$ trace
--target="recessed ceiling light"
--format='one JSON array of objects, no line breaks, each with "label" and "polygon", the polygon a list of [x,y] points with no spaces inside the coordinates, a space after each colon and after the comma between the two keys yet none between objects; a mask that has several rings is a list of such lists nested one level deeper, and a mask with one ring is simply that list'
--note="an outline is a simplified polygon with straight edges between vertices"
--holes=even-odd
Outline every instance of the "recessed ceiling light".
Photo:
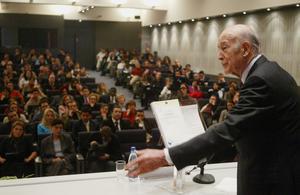
[{"label": "recessed ceiling light", "polygon": [[171,22],[168,22],[168,25],[171,25]]},{"label": "recessed ceiling light", "polygon": [[158,26],[161,26],[161,24],[158,24]]},{"label": "recessed ceiling light", "polygon": [[296,7],[300,7],[300,4],[296,4]]},{"label": "recessed ceiling light", "polygon": [[225,14],[223,14],[224,19],[226,17],[228,16]]},{"label": "recessed ceiling light", "polygon": [[152,28],[152,25],[150,25],[150,28]]},{"label": "recessed ceiling light", "polygon": [[183,21],[179,21],[180,25],[182,22]]},{"label": "recessed ceiling light", "polygon": [[80,20],[79,18],[79,22],[82,22],[81,18]]},{"label": "recessed ceiling light", "polygon": [[80,11],[83,13],[86,11],[84,10]]},{"label": "recessed ceiling light", "polygon": [[191,19],[192,22],[196,21],[194,20],[196,19]]},{"label": "recessed ceiling light", "polygon": [[95,8],[95,6],[91,6],[91,9]]},{"label": "recessed ceiling light", "polygon": [[245,11],[242,13],[245,15],[248,13]]},{"label": "recessed ceiling light", "polygon": [[209,18],[211,17],[206,17],[207,20],[211,19]]},{"label": "recessed ceiling light", "polygon": [[271,11],[271,8],[267,8],[267,11]]}]

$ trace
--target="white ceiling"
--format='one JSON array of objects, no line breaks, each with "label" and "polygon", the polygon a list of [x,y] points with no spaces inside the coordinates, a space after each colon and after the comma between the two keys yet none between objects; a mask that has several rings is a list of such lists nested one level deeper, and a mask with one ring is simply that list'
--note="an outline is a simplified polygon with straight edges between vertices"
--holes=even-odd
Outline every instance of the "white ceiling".
[{"label": "white ceiling", "polygon": [[0,2],[5,3],[21,3],[34,4],[39,5],[37,4],[58,5],[66,5],[81,6],[85,7],[89,6],[104,7],[118,7],[128,8],[149,9],[155,9],[153,10],[160,9],[165,9],[164,6],[164,1],[162,0],[50,0],[52,1],[46,0],[0,0]]},{"label": "white ceiling", "polygon": [[[151,24],[174,22],[181,20],[189,20],[193,18],[204,18],[208,16],[212,17],[224,14],[240,13],[244,11],[250,12],[259,9],[264,9],[268,7],[277,7],[299,3],[299,0],[253,0],[249,1],[243,0],[0,0],[0,13],[18,13],[33,14],[56,15],[63,15],[64,19],[69,20],[80,20],[121,21],[121,22],[136,21],[142,22],[143,27],[144,26]],[[89,7],[89,11],[82,13],[80,11]],[[136,19],[135,16],[140,16],[140,19]],[[92,10],[90,6],[96,6]]]}]

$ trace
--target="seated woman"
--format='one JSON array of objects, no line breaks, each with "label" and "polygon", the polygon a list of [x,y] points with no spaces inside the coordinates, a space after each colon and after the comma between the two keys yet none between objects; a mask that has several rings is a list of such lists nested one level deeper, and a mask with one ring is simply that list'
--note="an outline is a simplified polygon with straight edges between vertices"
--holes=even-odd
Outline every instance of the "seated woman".
[{"label": "seated woman", "polygon": [[131,126],[134,126],[135,121],[136,117],[136,102],[133,100],[131,100],[127,102],[126,106],[126,110],[127,111],[123,112],[122,117],[123,119],[127,119],[130,123]]},{"label": "seated woman", "polygon": [[53,120],[57,118],[57,114],[52,108],[48,108],[44,111],[41,123],[38,124],[37,129],[37,133],[38,135],[45,134],[50,134],[51,132],[51,124]]},{"label": "seated woman", "polygon": [[75,150],[73,142],[70,136],[62,132],[63,128],[63,121],[59,119],[54,119],[51,124],[52,135],[49,136],[43,139],[41,143],[41,154],[42,160],[45,166],[45,175],[49,176],[54,175],[63,175],[67,174],[72,173],[74,169],[73,164],[75,160]]},{"label": "seated woman", "polygon": [[0,167],[2,176],[16,176],[20,178],[34,173],[34,160],[37,155],[36,148],[33,144],[31,139],[24,137],[24,124],[21,120],[16,120],[12,125],[11,131],[9,136],[2,141],[0,145]]},{"label": "seated woman", "polygon": [[115,169],[115,163],[114,161],[122,159],[120,144],[118,138],[112,133],[111,128],[107,126],[103,126],[100,130],[100,133],[90,138],[89,142],[90,144],[90,148],[87,155],[88,165],[88,171],[91,172],[97,172],[114,171]]}]

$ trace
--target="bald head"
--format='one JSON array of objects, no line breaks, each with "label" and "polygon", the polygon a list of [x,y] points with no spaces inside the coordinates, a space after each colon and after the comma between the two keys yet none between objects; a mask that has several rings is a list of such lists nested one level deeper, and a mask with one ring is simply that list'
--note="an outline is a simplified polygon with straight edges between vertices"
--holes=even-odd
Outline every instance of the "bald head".
[{"label": "bald head", "polygon": [[235,25],[225,29],[219,37],[218,46],[219,50],[218,57],[222,64],[224,68],[224,72],[228,74],[228,73],[233,74],[240,77],[251,61],[259,52],[259,42],[257,37],[252,29],[248,26],[239,24],[240,25]]}]

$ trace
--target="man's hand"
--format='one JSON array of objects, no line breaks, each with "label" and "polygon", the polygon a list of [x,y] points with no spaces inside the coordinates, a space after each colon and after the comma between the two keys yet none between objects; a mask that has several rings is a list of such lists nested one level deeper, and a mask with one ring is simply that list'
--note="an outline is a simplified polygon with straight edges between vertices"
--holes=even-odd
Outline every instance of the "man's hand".
[{"label": "man's hand", "polygon": [[144,149],[146,150],[137,151],[138,158],[135,160],[131,162],[130,162],[126,165],[126,169],[131,170],[133,169],[134,170],[130,172],[129,171],[128,176],[138,176],[138,175],[152,171],[158,168],[163,166],[168,165],[168,164],[165,158],[164,151],[162,150],[148,149]]}]

